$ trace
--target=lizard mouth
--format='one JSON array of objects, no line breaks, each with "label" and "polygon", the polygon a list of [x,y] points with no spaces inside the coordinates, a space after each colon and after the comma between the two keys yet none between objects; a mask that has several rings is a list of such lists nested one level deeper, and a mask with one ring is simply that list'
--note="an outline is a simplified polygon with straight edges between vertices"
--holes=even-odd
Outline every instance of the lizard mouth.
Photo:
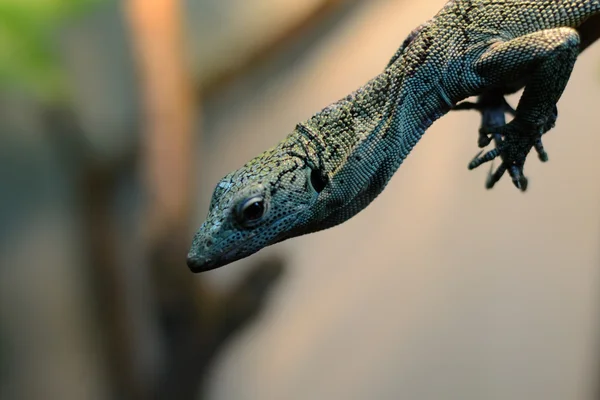
[{"label": "lizard mouth", "polygon": [[[245,245],[257,236],[258,231],[251,234],[241,242],[236,243],[220,252],[214,256],[211,256],[192,251],[188,253],[186,262],[191,272],[196,273],[204,272],[216,269],[253,254],[260,250],[260,248],[249,250]],[[273,223],[282,223],[284,220],[289,219],[288,223],[293,224],[298,220],[301,213],[308,208],[303,206],[303,208],[291,214],[278,219]],[[283,237],[274,239],[270,244],[275,244],[290,237],[284,234]],[[246,249],[246,251],[239,251],[242,249]]]},{"label": "lizard mouth", "polygon": [[197,273],[204,272],[219,268],[235,261],[245,256],[235,256],[235,249],[215,259],[214,259],[196,255],[194,256],[188,255],[187,260],[187,264],[192,273]]},{"label": "lizard mouth", "polygon": [[188,255],[186,260],[189,268],[193,273],[197,273],[211,270],[220,267],[217,263],[211,259],[196,255]]},{"label": "lizard mouth", "polygon": [[241,242],[224,250],[215,257],[212,257],[195,253],[191,251],[190,252],[187,257],[187,264],[190,270],[194,273],[205,272],[224,266],[248,255],[253,254],[240,255],[238,252],[244,245],[256,236],[255,232]]}]

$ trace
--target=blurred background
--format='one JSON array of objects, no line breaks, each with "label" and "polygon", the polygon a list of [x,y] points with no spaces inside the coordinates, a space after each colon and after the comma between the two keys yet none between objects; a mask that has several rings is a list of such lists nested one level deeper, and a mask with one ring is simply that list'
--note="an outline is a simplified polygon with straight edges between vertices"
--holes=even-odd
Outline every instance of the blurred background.
[{"label": "blurred background", "polygon": [[223,176],[283,138],[300,121],[347,94],[381,71],[409,31],[435,14],[446,0],[122,0],[0,0],[0,399],[400,399],[591,399],[600,397],[600,172],[597,109],[600,102],[600,45],[593,45],[581,56],[559,106],[558,126],[544,139],[551,161],[543,166],[532,156],[528,163],[529,191],[521,195],[505,177],[491,192],[484,189],[485,167],[472,173],[465,167],[476,151],[479,116],[473,112],[451,113],[429,130],[382,195],[369,208],[338,228],[281,243],[227,267],[199,275],[191,274],[184,262],[193,233],[205,216],[214,185]]}]

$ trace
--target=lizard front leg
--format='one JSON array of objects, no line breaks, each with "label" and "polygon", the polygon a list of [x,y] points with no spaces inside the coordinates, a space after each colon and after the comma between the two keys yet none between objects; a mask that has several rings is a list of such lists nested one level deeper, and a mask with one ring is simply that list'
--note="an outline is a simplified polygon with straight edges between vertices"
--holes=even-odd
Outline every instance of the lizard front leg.
[{"label": "lizard front leg", "polygon": [[569,28],[557,28],[539,31],[507,41],[495,42],[475,63],[474,68],[489,87],[501,87],[511,82],[526,80],[525,90],[520,100],[513,121],[500,127],[491,127],[486,130],[496,141],[496,147],[482,156],[474,159],[469,165],[470,170],[499,156],[503,159],[501,164],[488,181],[488,187],[492,187],[508,170],[516,187],[524,191],[527,187],[527,180],[523,174],[524,163],[531,148],[536,148],[542,160],[546,158],[540,137],[555,125],[556,114],[556,105],[565,88],[579,52],[579,36],[576,30]]}]

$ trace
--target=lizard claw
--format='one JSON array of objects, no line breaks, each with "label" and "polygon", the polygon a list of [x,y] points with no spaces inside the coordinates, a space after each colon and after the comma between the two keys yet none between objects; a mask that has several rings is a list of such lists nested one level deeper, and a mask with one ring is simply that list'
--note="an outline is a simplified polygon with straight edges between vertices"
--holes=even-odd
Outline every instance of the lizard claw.
[{"label": "lizard claw", "polygon": [[520,190],[524,192],[528,186],[528,179],[523,175],[523,171],[521,167],[514,165],[508,166],[506,162],[502,162],[498,168],[493,173],[493,163],[492,161],[486,182],[486,189],[492,189],[494,186],[501,178],[507,170],[512,179],[514,185]]},{"label": "lizard claw", "polygon": [[544,127],[541,128],[524,124],[517,120],[514,120],[509,123],[501,127],[495,128],[482,128],[482,131],[494,138],[496,147],[483,155],[481,150],[468,165],[469,170],[479,167],[483,163],[491,161],[499,156],[502,160],[501,164],[494,173],[491,168],[486,181],[486,188],[491,189],[500,179],[507,170],[512,179],[513,184],[521,191],[525,191],[528,186],[528,179],[524,176],[523,167],[527,156],[531,149],[535,149],[541,161],[548,161],[548,156],[543,147],[541,136],[544,131]]},{"label": "lizard claw", "polygon": [[493,161],[490,165],[490,169],[488,173],[488,178],[487,176],[485,187],[486,185],[486,189],[492,189],[497,182],[499,181],[506,171],[507,169],[506,165],[503,163],[497,168],[495,172],[492,173],[493,169]]},{"label": "lizard claw", "polygon": [[522,166],[511,165],[509,169],[509,173],[516,188],[517,188],[523,192],[526,191],[528,184],[528,180],[523,174],[523,170]]},{"label": "lizard claw", "polygon": [[486,189],[492,189],[495,185],[501,178],[507,170],[512,179],[514,185],[520,190],[524,192],[528,186],[528,180],[523,174],[522,168],[514,165],[508,166],[504,161],[493,173],[493,162],[491,165],[486,182]]},{"label": "lizard claw", "polygon": [[538,154],[538,158],[543,162],[547,162],[549,158],[547,153],[544,148],[542,142],[541,137],[535,140],[534,147],[535,149]]},{"label": "lizard claw", "polygon": [[527,123],[516,117],[507,124],[505,118],[505,112],[515,117],[516,111],[507,102],[501,92],[495,91],[489,91],[481,94],[476,102],[465,101],[456,105],[453,110],[476,110],[480,112],[482,117],[481,124],[479,131],[478,146],[483,148],[494,142],[495,148],[485,153],[481,151],[467,164],[470,170],[474,169],[485,163],[500,157],[502,161],[499,167],[494,172],[492,163],[486,182],[486,188],[491,189],[502,177],[508,171],[514,185],[521,191],[525,191],[528,186],[528,179],[524,176],[523,169],[526,158],[532,147],[537,153],[539,159],[543,162],[548,161],[548,155],[544,148],[541,136],[553,127],[557,118],[558,113],[556,105],[545,122],[538,125]]},{"label": "lizard claw", "polygon": [[488,134],[487,131],[482,128],[479,129],[478,147],[482,148],[485,147],[491,143],[492,139],[491,135]]},{"label": "lizard claw", "polygon": [[500,151],[499,148],[495,148],[485,153],[482,157],[483,150],[479,151],[471,161],[468,165],[468,169],[471,170],[476,168],[482,164],[491,161],[500,155]]}]

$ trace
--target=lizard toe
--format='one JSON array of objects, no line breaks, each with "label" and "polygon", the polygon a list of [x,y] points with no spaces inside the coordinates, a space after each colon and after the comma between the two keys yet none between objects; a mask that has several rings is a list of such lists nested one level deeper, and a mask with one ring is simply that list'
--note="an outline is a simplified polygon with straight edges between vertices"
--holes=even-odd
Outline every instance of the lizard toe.
[{"label": "lizard toe", "polygon": [[542,162],[546,162],[549,160],[547,152],[545,151],[541,137],[537,138],[534,144],[534,147],[538,155],[538,157]]},{"label": "lizard toe", "polygon": [[524,166],[527,156],[532,148],[536,151],[540,160],[544,162],[548,160],[548,156],[543,146],[541,136],[543,131],[540,127],[523,124],[514,120],[509,123],[500,127],[490,128],[482,127],[481,134],[494,140],[495,148],[482,155],[483,151],[480,151],[471,161],[468,166],[469,169],[474,169],[485,163],[493,160],[499,156],[502,161],[500,166],[493,172],[493,165],[488,173],[485,186],[490,190],[501,179],[505,172],[508,172],[515,187],[522,191],[527,190],[528,184],[528,180],[524,174]]},{"label": "lizard toe", "polygon": [[500,148],[495,148],[485,153],[482,157],[483,150],[477,153],[468,165],[468,169],[470,170],[474,169],[487,162],[491,161],[500,155]]},{"label": "lizard toe", "polygon": [[511,177],[512,181],[516,188],[524,192],[527,190],[528,183],[528,179],[524,175],[522,166],[513,165],[512,164],[508,170]]},{"label": "lizard toe", "polygon": [[492,189],[497,182],[499,181],[506,171],[507,170],[507,166],[505,163],[501,163],[499,167],[493,173],[493,161],[490,165],[490,169],[488,173],[488,176],[486,180],[486,185],[485,185],[487,189]]}]

